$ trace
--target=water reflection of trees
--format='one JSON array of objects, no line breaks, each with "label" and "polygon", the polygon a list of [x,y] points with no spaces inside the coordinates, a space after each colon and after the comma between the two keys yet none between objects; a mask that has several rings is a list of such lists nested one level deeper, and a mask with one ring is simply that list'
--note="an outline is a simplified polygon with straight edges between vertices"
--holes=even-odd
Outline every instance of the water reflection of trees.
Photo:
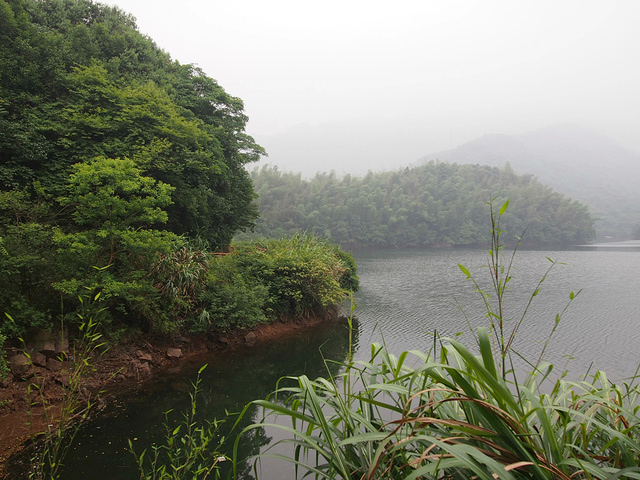
[{"label": "water reflection of trees", "polygon": [[[114,471],[118,472],[117,478],[135,480],[140,477],[133,457],[127,450],[127,440],[135,438],[134,445],[137,451],[162,443],[165,432],[163,425],[163,413],[172,410],[168,417],[171,426],[176,426],[182,419],[182,414],[189,406],[189,395],[198,370],[204,362],[209,365],[202,373],[201,389],[197,399],[199,420],[227,419],[221,424],[218,435],[227,439],[221,451],[230,457],[237,433],[256,420],[260,414],[255,409],[244,416],[234,428],[238,413],[252,400],[267,397],[275,388],[280,377],[306,374],[312,378],[338,373],[340,367],[336,362],[344,362],[349,348],[349,333],[345,322],[328,322],[311,327],[306,327],[286,336],[256,343],[253,347],[245,346],[218,351],[181,365],[180,372],[167,372],[142,385],[139,390],[122,397],[111,413],[86,423],[76,437],[75,446],[67,459],[62,479],[89,478],[93,480],[112,480]],[[240,458],[246,459],[257,454],[270,441],[269,432],[257,428],[252,435],[245,435],[239,440]],[[252,462],[243,461],[238,467],[242,478],[254,478]],[[230,470],[231,464],[222,464],[223,474]],[[357,346],[357,328],[353,334],[353,344]]]},{"label": "water reflection of trees", "polygon": [[[231,457],[235,436],[249,425],[258,421],[262,414],[256,407],[252,407],[236,422],[238,416],[232,415],[239,412],[252,400],[266,398],[275,388],[278,381],[285,376],[296,376],[304,374],[311,378],[324,377],[338,373],[349,352],[349,334],[346,322],[340,322],[318,325],[288,337],[258,344],[248,349],[242,348],[228,354],[223,364],[214,363],[204,372],[203,381],[202,399],[198,399],[202,406],[201,413],[205,418],[221,418],[220,412],[225,410],[232,414],[221,428],[220,433],[227,439],[223,452]],[[249,459],[258,454],[262,448],[270,443],[271,438],[264,428],[258,428],[243,434],[238,440],[238,458],[243,459],[237,466],[238,478],[254,479],[254,465]],[[358,326],[353,329],[352,344],[357,345]],[[223,473],[231,469],[231,464],[223,466]]]}]

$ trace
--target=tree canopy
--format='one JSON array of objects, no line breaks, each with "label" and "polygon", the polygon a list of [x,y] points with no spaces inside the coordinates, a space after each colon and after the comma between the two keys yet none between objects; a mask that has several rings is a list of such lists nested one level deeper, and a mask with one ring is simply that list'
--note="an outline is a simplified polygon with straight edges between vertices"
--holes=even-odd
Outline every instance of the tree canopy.
[{"label": "tree canopy", "polygon": [[[237,230],[251,227],[257,215],[251,181],[243,165],[258,158],[263,151],[244,131],[246,120],[242,101],[226,93],[217,82],[192,65],[181,65],[137,31],[134,19],[117,8],[96,4],[88,0],[0,0],[0,131],[0,190],[25,190],[30,199],[36,196],[35,183],[49,196],[53,205],[63,195],[74,164],[91,162],[96,157],[131,159],[143,175],[173,186],[172,204],[166,206],[168,217],[165,227],[175,233],[203,237],[215,248],[225,248]],[[62,215],[57,222],[71,221]]]},{"label": "tree canopy", "polygon": [[262,215],[255,230],[255,235],[270,236],[285,235],[300,231],[310,231],[327,237],[346,248],[367,247],[419,247],[484,244],[488,242],[486,202],[497,196],[510,199],[511,207],[503,220],[508,232],[503,238],[513,241],[527,229],[523,242],[538,245],[557,245],[582,243],[593,239],[593,222],[585,206],[543,185],[530,175],[517,175],[509,168],[431,162],[423,166],[395,171],[370,173],[361,178],[348,175],[341,178],[332,173],[321,173],[306,181],[298,174],[282,172],[275,168],[266,166],[251,172],[259,198],[257,203]]}]

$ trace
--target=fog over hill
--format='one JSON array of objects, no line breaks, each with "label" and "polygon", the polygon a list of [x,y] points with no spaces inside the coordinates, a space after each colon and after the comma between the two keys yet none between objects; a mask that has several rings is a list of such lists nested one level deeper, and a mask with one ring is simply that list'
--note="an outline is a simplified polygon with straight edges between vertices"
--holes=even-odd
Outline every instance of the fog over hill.
[{"label": "fog over hill", "polygon": [[451,133],[446,129],[439,130],[427,129],[408,117],[400,122],[404,128],[392,128],[389,123],[372,118],[359,122],[340,122],[312,125],[301,125],[284,133],[255,138],[270,154],[260,163],[276,165],[280,170],[300,173],[308,179],[318,172],[334,171],[339,175],[348,174],[363,176],[369,171],[394,170],[435,160],[452,163],[482,164],[503,167],[508,161],[515,173],[533,175],[554,189],[588,205],[595,221],[598,240],[625,240],[630,238],[633,228],[640,223],[640,154],[622,147],[607,137],[577,125],[567,123],[518,134],[488,134],[453,148],[425,155],[434,145],[456,144],[455,132],[447,143],[442,140]]},{"label": "fog over hill", "polygon": [[[449,136],[449,130],[435,131],[426,129],[412,118],[397,119],[391,126],[389,120],[369,118],[316,124],[300,124],[281,133],[269,135],[255,135],[255,140],[267,150],[269,157],[262,160],[261,164],[276,165],[280,170],[301,173],[303,177],[310,178],[318,172],[334,171],[339,175],[349,174],[363,176],[369,171],[380,171],[393,170],[411,164],[436,146],[449,146],[449,142],[437,141]],[[397,124],[402,124],[403,128],[398,128]]]},{"label": "fog over hill", "polygon": [[633,227],[640,222],[640,190],[637,185],[640,180],[640,155],[623,148],[604,136],[572,124],[563,124],[518,135],[487,135],[464,144],[454,149],[430,154],[421,159],[420,164],[435,160],[452,163],[467,163],[503,166],[508,162],[516,173],[534,175],[542,182],[563,193],[588,205],[593,216],[597,219],[596,228],[599,239],[623,240],[629,238]]},{"label": "fog over hill", "polygon": [[[533,175],[554,189],[588,205],[595,221],[598,240],[625,240],[630,238],[633,228],[640,223],[640,154],[622,147],[603,135],[573,124],[562,124],[519,134],[488,134],[453,148],[425,155],[430,146],[444,143],[442,138],[450,135],[448,131],[425,130],[408,116],[402,123],[405,129],[390,128],[389,123],[371,118],[360,123],[349,122],[299,126],[281,134],[256,138],[266,148],[270,156],[260,162],[278,166],[281,170],[301,173],[303,177],[312,177],[317,172],[335,171],[338,175],[347,174],[362,176],[368,171],[394,170],[435,160],[452,163],[483,164],[502,167],[508,162],[516,173]],[[456,145],[454,134],[448,143]]]}]

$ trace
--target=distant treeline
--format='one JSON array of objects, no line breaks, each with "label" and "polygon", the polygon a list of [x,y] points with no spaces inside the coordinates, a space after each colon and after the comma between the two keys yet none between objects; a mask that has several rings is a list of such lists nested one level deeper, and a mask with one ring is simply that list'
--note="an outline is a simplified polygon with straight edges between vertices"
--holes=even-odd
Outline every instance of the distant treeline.
[{"label": "distant treeline", "polygon": [[310,180],[303,180],[300,174],[281,172],[275,167],[266,166],[251,173],[258,196],[257,204],[261,214],[254,232],[256,236],[275,237],[300,231],[311,231],[329,238],[343,247],[417,247],[486,244],[488,239],[488,210],[485,204],[494,197],[509,198],[511,206],[502,223],[508,231],[504,238],[513,241],[526,230],[523,243],[533,245],[562,245],[586,242],[594,238],[593,221],[586,207],[540,183],[530,175],[516,175],[508,166],[504,168],[432,162],[423,166],[396,171],[369,173],[362,178],[347,175],[341,178],[334,173],[319,173]]}]

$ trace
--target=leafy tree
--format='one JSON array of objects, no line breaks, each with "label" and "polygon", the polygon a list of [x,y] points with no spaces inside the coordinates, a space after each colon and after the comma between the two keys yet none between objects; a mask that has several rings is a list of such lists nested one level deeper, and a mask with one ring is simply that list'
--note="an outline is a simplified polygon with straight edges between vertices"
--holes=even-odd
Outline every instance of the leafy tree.
[{"label": "leafy tree", "polygon": [[117,9],[83,0],[11,0],[2,4],[4,26],[16,35],[3,36],[3,47],[0,51],[0,127],[4,135],[0,138],[0,189],[30,189],[35,180],[53,197],[63,195],[72,164],[90,161],[97,156],[132,159],[145,175],[175,186],[174,202],[167,207],[167,228],[175,233],[204,237],[213,248],[225,249],[236,231],[252,227],[258,214],[253,202],[255,193],[244,166],[265,152],[244,131],[247,119],[241,100],[232,96],[199,69],[173,61],[137,30],[133,18]]},{"label": "leafy tree", "polygon": [[60,199],[61,205],[71,205],[75,208],[72,215],[77,225],[90,227],[95,230],[97,237],[112,238],[116,232],[140,226],[167,222],[167,213],[161,208],[171,204],[171,193],[175,188],[149,177],[143,177],[133,161],[126,159],[112,159],[98,157],[89,163],[78,163],[73,166],[75,171],[68,179],[68,196]]},{"label": "leafy tree", "polygon": [[175,235],[149,227],[166,222],[167,214],[162,208],[170,204],[173,187],[141,175],[140,171],[131,160],[99,157],[90,163],[80,163],[73,166],[75,172],[69,178],[66,197],[61,198],[60,203],[72,208],[71,216],[78,227],[70,233],[57,232],[54,239],[59,248],[58,252],[70,269],[70,276],[56,283],[56,288],[72,297],[87,287],[101,291],[105,299],[123,315],[133,312],[151,321],[151,316],[156,313],[150,306],[158,294],[147,274],[148,267],[156,261],[159,254],[169,252],[177,239]]}]

